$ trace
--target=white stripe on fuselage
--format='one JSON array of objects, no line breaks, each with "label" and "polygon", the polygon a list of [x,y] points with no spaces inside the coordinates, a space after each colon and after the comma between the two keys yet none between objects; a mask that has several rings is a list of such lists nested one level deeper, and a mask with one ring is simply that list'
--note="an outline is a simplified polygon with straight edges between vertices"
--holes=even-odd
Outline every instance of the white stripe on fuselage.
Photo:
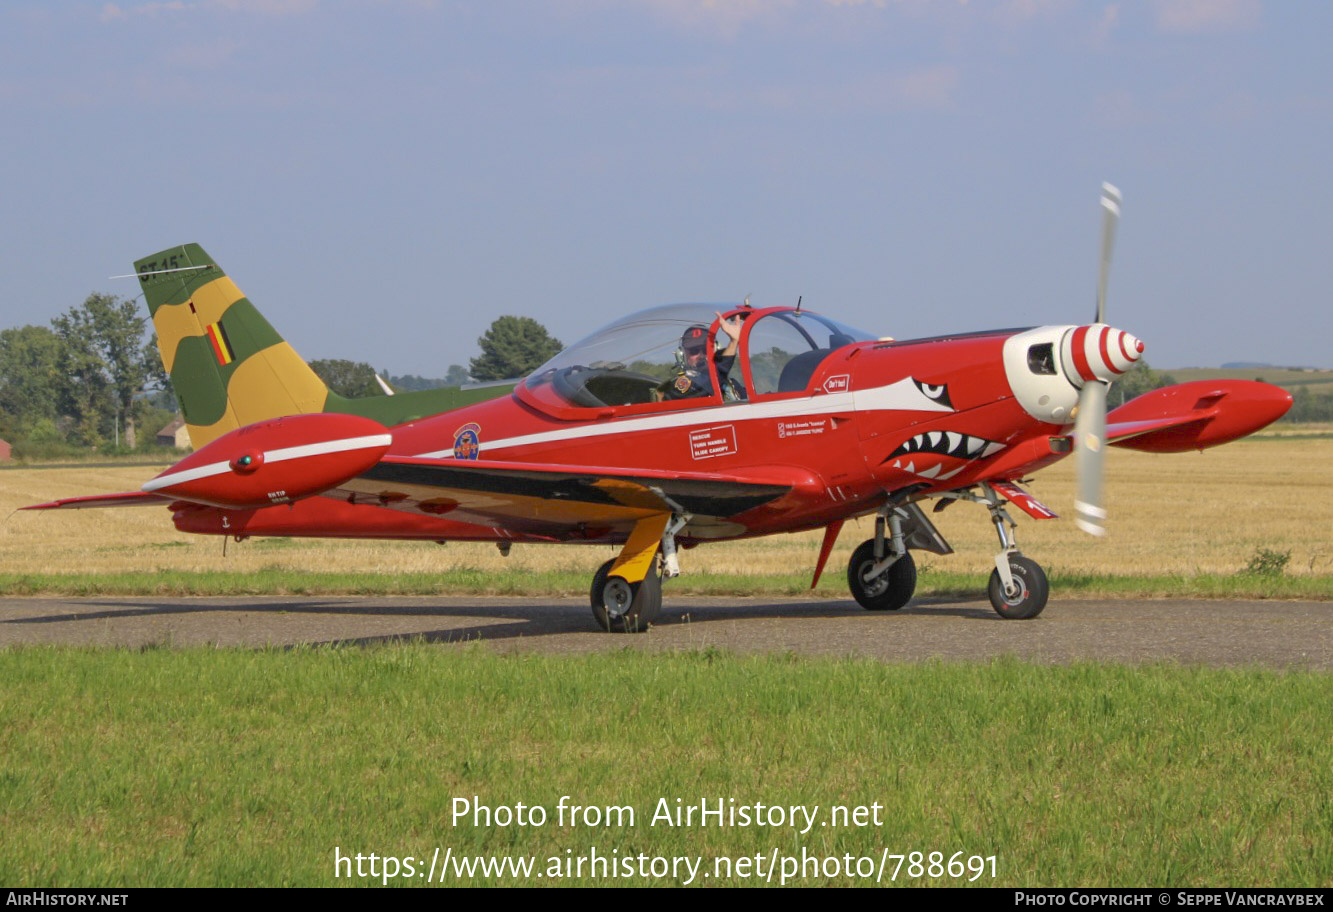
[{"label": "white stripe on fuselage", "polygon": [[[793,418],[850,411],[863,412],[882,410],[942,412],[953,412],[951,408],[925,396],[910,377],[886,386],[854,391],[772,401],[734,404],[598,423],[586,423],[571,427],[480,443],[479,450],[497,450],[534,444],[679,427],[714,425],[721,415],[730,420],[758,420],[776,418]],[[452,448],[418,454],[420,458],[452,458],[454,452]]]},{"label": "white stripe on fuselage", "polygon": [[[386,447],[393,441],[390,434],[378,434],[288,447],[263,452],[264,464],[274,463],[316,455],[324,455],[374,447]],[[140,490],[151,493],[171,485],[224,474],[233,471],[230,461],[221,461],[162,475],[145,483]]]}]

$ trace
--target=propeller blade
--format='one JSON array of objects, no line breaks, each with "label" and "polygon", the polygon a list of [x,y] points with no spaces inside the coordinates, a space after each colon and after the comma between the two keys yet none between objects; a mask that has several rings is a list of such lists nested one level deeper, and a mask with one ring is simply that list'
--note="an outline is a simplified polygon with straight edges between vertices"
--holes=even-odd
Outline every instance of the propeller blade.
[{"label": "propeller blade", "polygon": [[1076,524],[1085,532],[1098,536],[1105,534],[1104,524],[1106,512],[1102,504],[1102,493],[1104,470],[1107,385],[1097,380],[1087,382],[1081,390],[1074,429],[1075,463],[1077,482],[1077,493],[1075,502]]},{"label": "propeller blade", "polygon": [[1119,189],[1108,183],[1103,183],[1102,188],[1101,205],[1103,209],[1103,224],[1100,269],[1097,291],[1096,312],[1095,323],[1104,323],[1106,293],[1116,228],[1120,213],[1121,195]]}]

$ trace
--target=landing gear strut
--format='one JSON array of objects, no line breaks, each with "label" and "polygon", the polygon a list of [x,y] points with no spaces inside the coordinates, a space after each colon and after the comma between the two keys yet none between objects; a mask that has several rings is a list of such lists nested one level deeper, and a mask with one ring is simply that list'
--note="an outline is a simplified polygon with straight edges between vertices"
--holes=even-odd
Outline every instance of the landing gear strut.
[{"label": "landing gear strut", "polygon": [[1031,619],[1037,617],[1045,607],[1049,596],[1049,586],[1046,575],[1039,565],[1019,552],[1014,535],[1016,525],[1004,508],[1005,501],[992,485],[982,482],[980,496],[969,489],[949,492],[935,508],[937,512],[954,500],[960,500],[981,503],[988,509],[1002,549],[995,557],[995,567],[989,579],[988,596],[995,611],[1002,617],[1008,619]]},{"label": "landing gear strut", "polygon": [[1003,618],[1021,620],[1036,618],[1046,606],[1049,593],[1047,577],[1039,564],[1019,553],[1013,533],[1017,526],[1003,508],[1003,500],[989,484],[982,484],[985,500],[1003,550],[995,557],[996,569],[991,572],[988,588],[988,596],[995,611]]}]

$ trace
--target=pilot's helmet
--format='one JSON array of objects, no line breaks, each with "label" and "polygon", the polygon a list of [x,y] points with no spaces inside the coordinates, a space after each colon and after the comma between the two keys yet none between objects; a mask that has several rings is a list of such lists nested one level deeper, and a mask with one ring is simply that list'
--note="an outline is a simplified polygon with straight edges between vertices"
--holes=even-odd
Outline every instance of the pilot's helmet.
[{"label": "pilot's helmet", "polygon": [[702,325],[695,325],[688,328],[682,335],[681,346],[685,356],[692,356],[705,353],[707,348],[708,334],[708,328]]}]

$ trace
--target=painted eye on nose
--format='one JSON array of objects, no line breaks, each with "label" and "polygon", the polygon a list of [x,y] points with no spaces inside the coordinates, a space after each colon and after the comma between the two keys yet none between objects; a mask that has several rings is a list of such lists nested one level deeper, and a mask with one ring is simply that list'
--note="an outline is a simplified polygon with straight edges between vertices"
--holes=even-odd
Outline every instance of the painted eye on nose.
[{"label": "painted eye on nose", "polygon": [[928,398],[938,403],[952,408],[953,407],[948,394],[947,385],[943,384],[935,385],[922,382],[913,378],[913,382],[922,393]]}]

